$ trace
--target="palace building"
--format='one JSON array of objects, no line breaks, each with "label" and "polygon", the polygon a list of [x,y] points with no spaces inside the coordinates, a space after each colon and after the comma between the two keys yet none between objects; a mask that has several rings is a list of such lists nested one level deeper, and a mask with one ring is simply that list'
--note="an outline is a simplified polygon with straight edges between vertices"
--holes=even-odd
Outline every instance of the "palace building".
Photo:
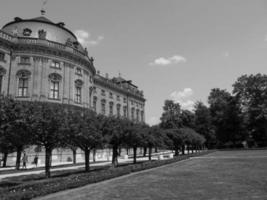
[{"label": "palace building", "polygon": [[145,122],[145,99],[142,91],[135,85],[130,80],[126,80],[120,76],[112,78],[109,78],[107,74],[103,77],[95,68],[94,63],[94,59],[88,55],[88,51],[79,43],[77,38],[70,30],[66,28],[64,22],[55,23],[46,18],[42,12],[42,16],[30,19],[24,19],[17,17],[13,21],[6,24],[0,31],[0,94],[9,95],[19,100],[38,101],[43,101],[73,105],[91,109],[97,112],[108,116],[113,115],[126,117],[137,122]]}]

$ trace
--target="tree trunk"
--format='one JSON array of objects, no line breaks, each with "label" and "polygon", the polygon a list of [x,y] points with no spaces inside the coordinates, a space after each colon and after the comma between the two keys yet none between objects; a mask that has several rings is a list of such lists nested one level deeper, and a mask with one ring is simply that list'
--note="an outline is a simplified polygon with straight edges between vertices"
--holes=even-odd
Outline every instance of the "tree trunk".
[{"label": "tree trunk", "polygon": [[147,153],[147,147],[144,147],[143,152],[143,157],[145,157]]},{"label": "tree trunk", "polygon": [[85,171],[88,172],[90,171],[90,151],[87,147],[85,150],[84,148],[85,158]]},{"label": "tree trunk", "polygon": [[133,150],[133,155],[134,153],[133,158],[134,156],[133,163],[135,164],[137,160],[137,147],[134,147]]},{"label": "tree trunk", "polygon": [[190,154],[190,148],[188,144],[187,147],[187,154]]},{"label": "tree trunk", "polygon": [[179,154],[179,148],[177,147],[175,147],[175,156],[178,156]]},{"label": "tree trunk", "polygon": [[129,148],[127,146],[126,150],[126,154],[129,155]]},{"label": "tree trunk", "polygon": [[96,160],[96,151],[98,150],[94,149],[93,150],[93,161],[95,164]]},{"label": "tree trunk", "polygon": [[118,147],[117,146],[113,146],[112,151],[113,149],[112,160],[112,165],[113,167],[117,167],[118,163]]},{"label": "tree trunk", "polygon": [[121,156],[121,148],[119,148],[118,155],[119,156]]},{"label": "tree trunk", "polygon": [[182,145],[182,155],[185,155],[185,147],[186,146]]},{"label": "tree trunk", "polygon": [[7,160],[8,154],[6,151],[3,156],[3,165],[1,166],[6,167]]},{"label": "tree trunk", "polygon": [[155,153],[158,153],[158,149],[159,148],[155,147]]},{"label": "tree trunk", "polygon": [[45,147],[45,172],[46,178],[50,178],[51,174],[50,172],[52,157],[52,148]]},{"label": "tree trunk", "polygon": [[73,155],[73,164],[76,164],[76,149],[72,149]]},{"label": "tree trunk", "polygon": [[16,168],[15,166],[16,170],[18,170],[20,169],[20,167],[21,155],[22,151],[22,147],[17,147],[16,163]]},{"label": "tree trunk", "polygon": [[149,161],[151,161],[152,157],[152,147],[149,147]]},{"label": "tree trunk", "polygon": [[191,149],[192,155],[194,152],[194,146],[192,144]]}]

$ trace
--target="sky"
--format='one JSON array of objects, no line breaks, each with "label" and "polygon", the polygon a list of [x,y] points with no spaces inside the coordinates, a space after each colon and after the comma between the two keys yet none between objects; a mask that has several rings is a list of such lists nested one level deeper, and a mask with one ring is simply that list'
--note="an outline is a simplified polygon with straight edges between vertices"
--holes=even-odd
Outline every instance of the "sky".
[{"label": "sky", "polygon": [[111,78],[121,73],[122,77],[133,81],[144,93],[146,100],[146,122],[152,125],[158,123],[163,110],[164,100],[170,99],[180,103],[183,109],[192,109],[195,101],[201,101],[207,104],[207,98],[211,89],[218,87],[232,92],[232,86],[239,76],[246,74],[267,73],[267,0],[52,0],[0,0],[0,27],[17,17],[28,18],[39,17],[43,2],[47,17],[54,22],[65,22],[67,28],[73,31],[84,46],[88,49],[89,55],[95,58],[95,66],[104,76],[107,72]]}]

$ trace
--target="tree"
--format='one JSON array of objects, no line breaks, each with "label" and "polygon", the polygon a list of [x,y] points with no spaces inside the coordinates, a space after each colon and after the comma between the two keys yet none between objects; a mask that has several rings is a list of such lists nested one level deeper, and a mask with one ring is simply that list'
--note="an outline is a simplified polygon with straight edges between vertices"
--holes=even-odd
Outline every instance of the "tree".
[{"label": "tree", "polygon": [[[1,123],[1,135],[2,141],[7,148],[7,150],[10,149],[15,149],[17,153],[16,160],[16,169],[19,170],[20,166],[21,154],[25,146],[31,144],[31,133],[29,128],[30,124],[29,121],[29,117],[31,113],[30,107],[28,102],[20,102],[6,97],[2,97],[1,102],[1,107],[2,115],[1,113],[2,118]],[[8,152],[8,151],[5,152],[6,157]]]},{"label": "tree", "polygon": [[188,110],[182,110],[181,115],[182,126],[185,127],[189,127],[194,129],[195,127],[195,117],[194,113]]},{"label": "tree", "polygon": [[76,110],[76,111],[69,112],[68,115],[70,117],[68,121],[66,121],[69,125],[69,131],[67,131],[68,135],[69,141],[71,145],[77,146],[83,150],[85,155],[85,171],[89,171],[90,169],[90,154],[91,150],[101,146],[102,144],[102,136],[100,130],[99,123],[96,115],[95,112],[88,110],[80,111]]},{"label": "tree", "polygon": [[171,100],[166,100],[164,104],[163,111],[163,113],[161,119],[160,127],[164,129],[180,128],[182,125],[181,112],[181,108],[179,104],[180,103],[175,103]]},{"label": "tree", "polygon": [[127,130],[127,126],[128,122],[127,119],[123,119],[112,116],[108,117],[102,116],[104,115],[99,115],[98,117],[100,122],[102,122],[101,126],[102,128],[101,129],[104,139],[104,143],[107,143],[112,149],[112,163],[113,167],[116,167],[118,164],[118,151],[119,147],[124,143],[123,137],[124,139],[124,135]]},{"label": "tree", "polygon": [[62,134],[61,127],[63,123],[64,116],[64,110],[62,105],[42,102],[34,102],[32,105],[32,110],[33,110],[32,114],[31,121],[32,126],[31,126],[34,137],[33,142],[37,145],[43,146],[45,149],[45,173],[47,178],[51,177],[50,176],[50,172],[52,156],[52,151],[56,148],[64,145],[64,134]]},{"label": "tree", "polygon": [[179,155],[179,151],[182,147],[184,145],[183,140],[183,138],[181,132],[180,133],[179,129],[167,129],[166,128],[165,133],[169,139],[170,140],[166,140],[167,146],[168,146],[175,151],[175,156],[178,156]]},{"label": "tree", "polygon": [[212,122],[215,128],[217,141],[219,147],[229,146],[235,147],[241,143],[245,138],[245,133],[242,125],[243,123],[241,112],[241,110],[237,102],[235,97],[231,96],[232,95],[224,90],[216,89],[212,89],[209,97],[210,111],[212,118]]},{"label": "tree", "polygon": [[194,106],[195,112],[195,128],[196,132],[197,132],[205,137],[206,141],[206,144],[207,148],[214,148],[216,144],[216,137],[215,133],[214,128],[212,125],[212,120],[209,108],[206,106],[201,102],[197,102]]},{"label": "tree", "polygon": [[250,135],[255,142],[259,146],[267,146],[267,75],[259,74],[254,75],[244,75],[240,77],[236,81],[233,86],[233,93],[237,98],[242,109],[244,116],[246,127]]}]

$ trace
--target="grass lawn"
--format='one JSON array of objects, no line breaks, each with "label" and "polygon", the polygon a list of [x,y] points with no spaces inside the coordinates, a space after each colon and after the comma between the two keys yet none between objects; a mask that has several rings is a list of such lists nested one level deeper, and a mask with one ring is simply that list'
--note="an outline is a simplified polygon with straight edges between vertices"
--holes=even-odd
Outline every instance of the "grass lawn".
[{"label": "grass lawn", "polygon": [[62,199],[66,200],[70,199],[109,200],[115,199],[130,200],[166,200],[173,199],[189,200],[193,199],[200,200],[218,200],[216,199],[225,200],[242,200],[255,199],[262,200],[267,199],[267,150],[257,150],[251,151],[248,150],[244,151],[220,151],[204,156],[190,159],[147,171],[139,172],[138,173],[90,185],[84,187],[56,193],[39,199]]}]

